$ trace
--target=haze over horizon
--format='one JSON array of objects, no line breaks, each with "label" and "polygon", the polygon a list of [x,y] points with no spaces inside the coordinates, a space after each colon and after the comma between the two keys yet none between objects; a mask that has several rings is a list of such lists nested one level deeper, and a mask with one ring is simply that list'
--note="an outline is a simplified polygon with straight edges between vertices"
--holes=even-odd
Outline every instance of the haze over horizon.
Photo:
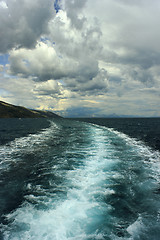
[{"label": "haze over horizon", "polygon": [[106,116],[114,113],[118,115],[130,115],[154,117],[160,116],[160,35],[159,27],[160,19],[160,1],[143,0],[137,1],[125,0],[54,0],[0,0],[0,100],[17,105],[21,105],[29,108],[43,110],[43,109],[52,111],[67,117],[97,117]]}]

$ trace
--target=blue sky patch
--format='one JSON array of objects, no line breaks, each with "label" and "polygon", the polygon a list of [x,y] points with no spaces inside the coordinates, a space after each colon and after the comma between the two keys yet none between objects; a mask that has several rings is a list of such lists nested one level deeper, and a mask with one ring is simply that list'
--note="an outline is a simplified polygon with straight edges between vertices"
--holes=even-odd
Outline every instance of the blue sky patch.
[{"label": "blue sky patch", "polygon": [[55,0],[54,5],[54,7],[56,11],[57,14],[60,9],[60,0]]},{"label": "blue sky patch", "polygon": [[9,63],[8,57],[9,59],[9,54],[2,54],[4,55],[0,55],[0,65],[5,65]]}]

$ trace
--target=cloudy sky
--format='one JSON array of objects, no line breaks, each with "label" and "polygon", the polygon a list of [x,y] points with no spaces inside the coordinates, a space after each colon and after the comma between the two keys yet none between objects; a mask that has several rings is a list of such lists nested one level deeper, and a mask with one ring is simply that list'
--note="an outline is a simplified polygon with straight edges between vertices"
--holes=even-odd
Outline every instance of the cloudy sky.
[{"label": "cloudy sky", "polygon": [[159,29],[160,21],[160,0],[153,0],[44,0],[0,0],[0,100],[8,102],[12,104],[25,106],[30,108],[51,110],[65,116],[91,116],[97,117],[109,115],[114,113],[120,115],[155,116],[160,116],[160,33]]}]

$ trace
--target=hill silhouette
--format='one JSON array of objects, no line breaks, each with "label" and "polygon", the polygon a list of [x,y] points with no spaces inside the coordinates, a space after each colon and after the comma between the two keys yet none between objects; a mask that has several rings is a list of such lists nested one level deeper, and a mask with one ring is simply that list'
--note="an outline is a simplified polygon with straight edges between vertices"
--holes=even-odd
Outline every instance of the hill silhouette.
[{"label": "hill silhouette", "polygon": [[61,117],[54,113],[50,111],[46,111],[34,110],[26,108],[21,106],[17,106],[1,101],[0,102],[0,118],[61,118]]}]

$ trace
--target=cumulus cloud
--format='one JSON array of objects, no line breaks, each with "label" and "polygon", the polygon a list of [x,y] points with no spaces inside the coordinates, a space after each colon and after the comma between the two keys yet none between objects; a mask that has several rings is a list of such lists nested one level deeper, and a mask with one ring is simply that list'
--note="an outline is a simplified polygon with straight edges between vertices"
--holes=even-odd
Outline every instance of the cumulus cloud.
[{"label": "cumulus cloud", "polygon": [[[37,107],[52,109],[52,104],[55,104],[54,110],[73,113],[72,108],[76,112],[83,112],[86,116],[87,110],[92,116],[95,108],[98,115],[104,116],[107,112],[110,114],[114,112],[124,114],[139,113],[146,112],[148,106],[158,105],[158,95],[160,83],[160,47],[159,43],[160,37],[159,27],[160,17],[159,13],[160,9],[160,2],[157,0],[153,1],[149,0],[134,1],[114,0],[66,0],[45,0],[37,0],[33,1],[29,0],[0,0],[0,53],[6,53],[7,59],[2,63],[0,58],[1,69],[0,80],[3,82],[2,87],[3,95],[12,97],[20,95],[24,100],[24,106],[27,101],[27,90],[32,103],[37,101]],[[24,99],[20,91],[24,83],[26,91],[23,88],[24,94]],[[17,90],[13,85],[13,81],[17,86]],[[155,114],[156,108],[154,107],[153,115]],[[84,111],[78,106],[82,105]],[[10,85],[13,89],[9,90]],[[133,110],[129,112],[129,108]]]},{"label": "cumulus cloud", "polygon": [[[51,19],[49,23],[49,34],[48,38],[44,38],[40,41],[37,44],[34,49],[28,49],[24,48],[14,49],[10,51],[10,64],[9,73],[12,75],[17,75],[21,77],[32,77],[35,82],[42,82],[50,80],[56,80],[60,81],[63,80],[63,88],[75,92],[81,92],[82,95],[103,93],[107,91],[108,87],[108,82],[106,72],[104,69],[100,69],[97,56],[102,49],[102,47],[99,40],[100,40],[102,34],[99,26],[96,20],[94,20],[94,25],[90,23],[86,23],[83,27],[76,29],[72,24],[72,19],[69,18],[64,10],[59,10],[56,17]],[[81,11],[85,3],[75,1],[73,5],[68,2],[65,6],[69,12],[71,7],[77,8],[76,13],[78,14],[79,6]],[[45,88],[46,84],[41,84],[41,88]],[[38,87],[36,91],[40,90]]]},{"label": "cumulus cloud", "polygon": [[60,94],[61,90],[60,92],[61,85],[57,82],[53,80],[48,80],[48,81],[41,83],[36,84],[36,85],[34,89],[35,92],[38,92],[39,95],[53,95],[55,96],[56,94]]},{"label": "cumulus cloud", "polygon": [[82,29],[84,22],[85,24],[86,18],[86,17],[81,14],[81,12],[83,9],[85,5],[87,0],[75,0],[71,1],[65,1],[64,3],[64,7],[66,11],[68,17],[71,21],[72,26],[73,26],[78,29]]},{"label": "cumulus cloud", "polygon": [[39,42],[34,49],[30,49],[30,50],[23,48],[16,50],[12,50],[10,53],[10,73],[15,75],[20,74],[27,77],[32,76],[34,77],[36,81],[46,81],[50,79],[59,79],[67,76],[71,76],[76,70],[77,69],[76,62],[72,61],[72,60],[57,54],[53,46],[50,46],[45,43],[41,42]]},{"label": "cumulus cloud", "polygon": [[93,77],[90,81],[86,81],[82,83],[81,81],[76,81],[75,79],[71,80],[69,79],[65,82],[67,83],[66,85],[70,90],[74,92],[78,92],[81,96],[90,95],[94,95],[94,96],[98,95],[102,95],[106,93],[108,90],[109,83],[108,81],[108,77],[107,73],[105,69],[100,69],[98,73],[97,73],[95,77]]},{"label": "cumulus cloud", "polygon": [[25,77],[33,76],[35,81],[47,81],[51,79],[59,80],[67,78],[74,79],[78,82],[84,83],[90,81],[97,76],[99,70],[97,61],[93,59],[88,58],[84,59],[83,58],[78,60],[73,58],[68,57],[64,54],[60,56],[53,46],[49,46],[47,43],[39,42],[35,48],[30,50],[23,48],[16,50],[12,50],[10,53],[10,66],[9,73],[13,75],[19,75]]},{"label": "cumulus cloud", "polygon": [[53,8],[53,0],[33,0],[35,1],[29,0],[7,0],[5,1],[1,1],[0,8],[0,52],[3,53],[14,47],[17,48],[23,47],[30,48],[34,47],[38,38],[43,34],[47,32],[47,27],[49,19],[53,16],[54,9]]}]

